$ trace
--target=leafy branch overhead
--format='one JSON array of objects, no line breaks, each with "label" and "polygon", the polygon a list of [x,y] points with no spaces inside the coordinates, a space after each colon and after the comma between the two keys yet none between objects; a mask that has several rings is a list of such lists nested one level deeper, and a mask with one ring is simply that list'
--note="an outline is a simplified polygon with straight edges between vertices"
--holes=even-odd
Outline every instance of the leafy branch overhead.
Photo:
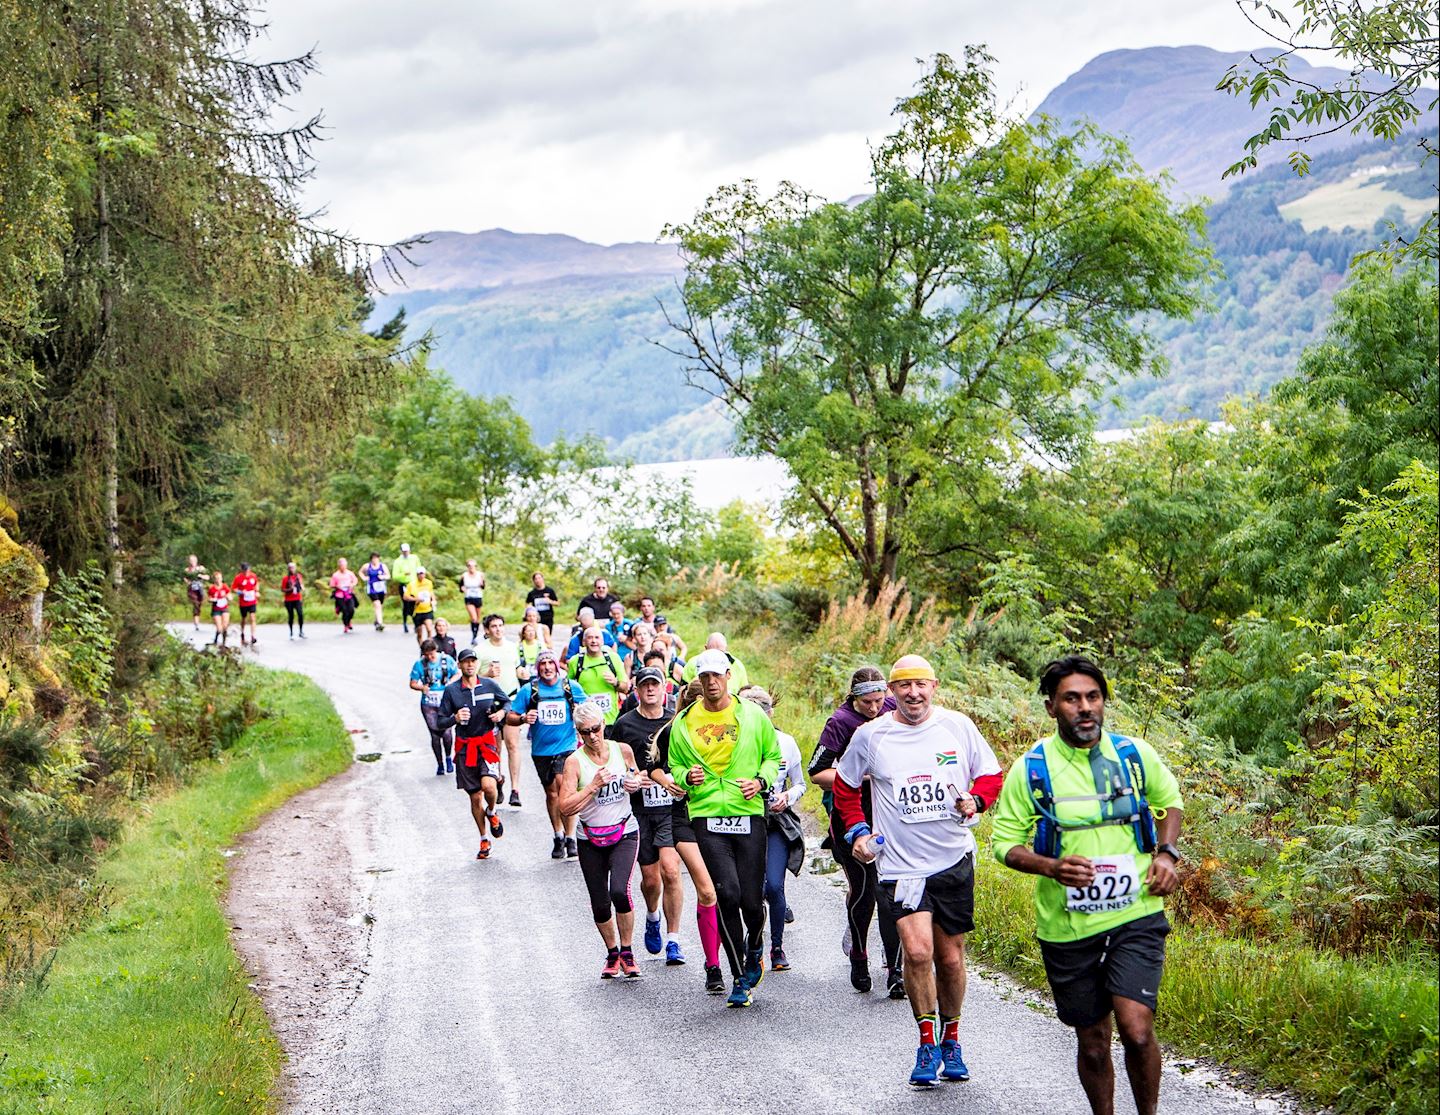
[{"label": "leafy branch overhead", "polygon": [[1121,377],[1159,371],[1163,360],[1138,321],[1143,314],[1189,315],[1211,266],[1199,207],[1171,203],[1163,181],[1145,176],[1121,142],[1086,126],[1069,132],[1048,118],[1029,123],[1007,119],[996,104],[989,54],[971,47],[962,62],[937,54],[911,94],[896,105],[897,129],[872,153],[871,194],[854,204],[829,203],[790,183],[768,198],[750,181],[720,189],[690,223],[665,230],[679,241],[687,266],[680,314],[667,315],[693,381],[725,401],[737,414],[737,442],[748,453],[773,453],[786,461],[803,496],[801,512],[834,534],[872,594],[936,531],[966,533],[968,526],[919,514],[932,492],[956,490],[974,494],[977,514],[998,498],[997,477],[1025,456],[1072,458],[1093,428],[1089,404]]}]

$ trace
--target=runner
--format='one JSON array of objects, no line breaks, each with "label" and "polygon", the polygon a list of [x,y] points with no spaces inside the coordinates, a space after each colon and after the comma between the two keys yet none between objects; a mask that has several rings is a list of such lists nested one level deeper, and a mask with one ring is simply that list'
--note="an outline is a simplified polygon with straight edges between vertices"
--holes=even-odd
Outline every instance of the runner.
[{"label": "runner", "polygon": [[387,595],[390,572],[378,553],[371,552],[368,563],[361,569],[366,582],[367,594],[373,606],[374,614],[374,630],[384,631],[384,605]]},{"label": "runner", "polygon": [[611,605],[619,600],[610,592],[608,580],[603,577],[597,577],[593,583],[593,591],[582,598],[577,606],[577,611],[582,608],[589,608],[595,617],[609,617]]},{"label": "runner", "polygon": [[652,622],[655,628],[657,637],[664,636],[673,650],[675,657],[681,660],[683,668],[683,661],[689,657],[688,646],[678,633],[669,625],[668,621],[664,615],[657,614]]},{"label": "runner", "polygon": [[605,647],[614,648],[615,640],[608,630],[596,620],[595,614],[589,607],[582,607],[577,612],[577,621],[572,629],[568,642],[560,660],[563,665],[581,651],[583,634],[592,627],[598,627],[602,633],[602,640]]},{"label": "runner", "polygon": [[483,622],[482,615],[486,581],[484,573],[479,570],[475,559],[467,559],[465,571],[460,575],[458,582],[469,619],[472,638],[472,644],[478,641]]},{"label": "runner", "polygon": [[529,725],[532,760],[546,795],[545,801],[554,836],[551,859],[573,858],[578,855],[574,834],[575,819],[563,816],[558,806],[562,784],[560,777],[566,759],[577,747],[573,713],[578,705],[587,701],[585,692],[567,678],[561,678],[557,660],[553,652],[543,651],[537,656],[536,667],[537,678],[520,689],[508,717],[508,723]]},{"label": "runner", "polygon": [[448,620],[442,616],[436,615],[433,620],[435,631],[434,639],[439,650],[443,653],[458,661],[458,650],[456,640],[448,634],[449,630]]},{"label": "runner", "polygon": [[658,632],[652,642],[652,652],[658,651],[665,655],[666,663],[665,670],[672,685],[682,687],[688,683],[684,681],[683,674],[687,664],[685,660],[677,655],[674,647],[673,636]]},{"label": "runner", "polygon": [[336,613],[343,625],[343,633],[349,633],[352,629],[352,623],[357,604],[355,591],[358,581],[356,574],[348,568],[348,563],[345,557],[338,558],[336,571],[332,574],[329,583]]},{"label": "runner", "polygon": [[567,676],[580,686],[603,713],[607,724],[612,724],[618,715],[620,700],[630,687],[630,681],[615,649],[604,646],[602,629],[593,625],[584,632],[581,652],[570,659],[567,665]]},{"label": "runner", "polygon": [[505,830],[496,812],[498,792],[497,781],[499,758],[495,727],[506,719],[507,697],[492,680],[479,676],[479,661],[474,649],[467,647],[459,653],[460,677],[445,687],[436,724],[439,729],[455,728],[454,770],[457,786],[469,796],[471,814],[481,836],[476,859],[489,859],[492,846],[485,831],[498,840]]},{"label": "runner", "polygon": [[[867,864],[879,855],[880,901],[889,904],[899,927],[907,993],[919,1030],[919,1048],[909,1082],[915,1087],[932,1087],[938,1080],[969,1080],[957,1032],[966,986],[964,935],[973,929],[974,839],[969,826],[1001,788],[1000,768],[991,749],[968,716],[932,705],[937,682],[933,668],[922,656],[908,655],[896,660],[888,684],[897,709],[859,727],[836,767],[835,801],[856,859]],[[884,841],[882,848],[865,820],[860,787],[870,778],[875,826]]]},{"label": "runner", "polygon": [[[889,693],[884,674],[875,666],[862,666],[853,672],[847,697],[840,703],[823,728],[809,767],[810,780],[824,790],[824,803],[829,819],[827,844],[846,878],[848,887],[846,901],[847,926],[841,947],[850,960],[852,987],[861,992],[869,992],[873,986],[868,961],[868,933],[877,908],[879,877],[875,863],[859,864],[844,836],[845,826],[834,806],[833,785],[836,775],[835,766],[848,747],[857,728],[896,707]],[[905,997],[899,933],[888,905],[879,907],[879,925],[889,998],[898,1000]],[[866,822],[874,825],[871,786],[868,780],[861,786],[862,806]]]},{"label": "runner", "polygon": [[536,628],[535,640],[543,647],[551,647],[552,643],[549,629],[541,621],[539,611],[534,605],[527,605],[522,618],[521,624],[533,624]]},{"label": "runner", "polygon": [[[793,809],[806,791],[799,746],[792,736],[777,729],[775,733],[781,756],[776,781],[768,797],[765,896],[768,907],[771,943],[771,969],[778,972],[791,969],[783,948],[784,927],[790,918],[785,891],[785,875],[787,871],[798,876],[803,865],[805,846],[803,826]],[[740,699],[754,703],[773,721],[773,698],[765,688],[752,685],[739,692]]]},{"label": "runner", "polygon": [[212,622],[215,628],[214,644],[228,646],[228,630],[230,622],[229,603],[231,587],[225,583],[221,570],[217,569],[212,574],[212,582],[207,589],[207,595],[210,602]]},{"label": "runner", "polygon": [[414,601],[406,598],[403,590],[414,578],[421,566],[419,558],[412,554],[410,545],[406,543],[400,546],[400,554],[391,565],[392,577],[402,588],[402,630],[408,634],[410,621],[414,610]]},{"label": "runner", "polygon": [[198,562],[198,555],[189,554],[186,567],[182,575],[186,585],[187,596],[192,608],[192,618],[195,630],[200,630],[200,617],[202,605],[206,599],[206,583],[209,575],[205,567]]},{"label": "runner", "polygon": [[[1095,1114],[1113,1111],[1112,1015],[1123,1047],[1126,1070],[1138,1115],[1153,1115],[1158,1105],[1162,1061],[1153,1026],[1169,928],[1163,898],[1176,890],[1183,803],[1175,777],[1147,742],[1103,731],[1108,682],[1099,667],[1084,657],[1068,656],[1046,664],[1038,685],[1058,729],[1011,765],[994,812],[992,851],[997,860],[1014,869],[1039,876],[1035,891],[1038,942],[1060,1021],[1076,1030],[1078,1078]],[[1025,847],[1034,833],[1035,850]]]},{"label": "runner", "polygon": [[[517,644],[504,638],[504,620],[501,615],[492,613],[483,618],[485,637],[475,645],[482,664],[482,672],[496,682],[513,702],[518,690],[519,650]],[[519,727],[506,722],[502,732],[511,786],[509,805],[518,808],[521,804],[518,792],[520,765]],[[499,789],[503,793],[505,779],[502,772]]]},{"label": "runner", "polygon": [[[517,643],[516,658],[516,668],[517,684],[523,684],[533,679],[535,661],[540,651],[548,648],[542,636],[543,628],[535,621],[527,618],[520,626]],[[534,610],[527,608],[527,613]]]},{"label": "runner", "polygon": [[539,571],[535,571],[532,575],[533,588],[527,593],[526,602],[537,609],[538,621],[545,629],[548,637],[553,631],[554,621],[554,606],[558,601],[558,597],[553,589],[546,585],[544,575]]},{"label": "runner", "polygon": [[452,755],[454,734],[453,729],[439,727],[441,702],[445,688],[459,675],[458,664],[452,656],[442,653],[434,640],[427,639],[422,642],[420,649],[421,655],[410,670],[409,687],[421,694],[421,713],[429,734],[430,743],[436,762],[436,775],[441,776],[454,770]]},{"label": "runner", "polygon": [[[705,989],[709,994],[724,994],[725,983],[720,966],[720,927],[715,887],[700,851],[685,802],[686,789],[672,778],[669,772],[669,742],[676,719],[702,698],[702,687],[698,681],[690,685],[678,696],[676,715],[655,735],[646,751],[642,764],[649,780],[662,786],[673,799],[670,828],[674,848],[690,876],[696,895],[696,921],[703,952]],[[657,829],[656,844],[663,850],[663,824]],[[667,963],[683,963],[683,954],[676,960],[670,960],[671,950],[667,941]]]},{"label": "runner", "polygon": [[566,816],[578,818],[579,860],[596,926],[606,946],[608,955],[600,977],[607,980],[622,974],[630,979],[641,975],[632,952],[634,913],[629,886],[638,848],[637,823],[631,809],[630,794],[641,786],[633,753],[626,743],[605,738],[605,720],[597,707],[586,702],[575,709],[574,719],[580,745],[566,760],[560,780],[563,788],[559,807]]},{"label": "runner", "polygon": [[242,646],[246,644],[246,628],[248,623],[250,634],[249,643],[253,646],[256,641],[255,636],[259,589],[259,578],[252,572],[250,564],[242,562],[231,587],[239,602],[241,641]]},{"label": "runner", "polygon": [[633,650],[632,635],[633,624],[625,618],[624,606],[618,599],[610,607],[605,628],[610,634],[623,665],[627,662]]},{"label": "runner", "polygon": [[767,796],[778,774],[780,756],[773,726],[757,705],[735,699],[730,692],[730,662],[723,651],[706,651],[694,661],[703,697],[671,723],[668,772],[688,790],[688,811],[701,854],[717,891],[721,934],[733,980],[728,1007],[747,1008],[764,973],[763,957],[766,833],[763,821]]},{"label": "runner", "polygon": [[412,603],[412,614],[417,640],[426,637],[434,637],[435,631],[434,618],[437,601],[436,587],[425,568],[422,566],[416,570],[414,578],[405,585],[403,598]]},{"label": "runner", "polygon": [[292,561],[287,564],[287,571],[281,582],[281,589],[287,616],[287,623],[292,641],[296,636],[296,624],[299,629],[299,638],[305,639],[303,602],[304,592],[304,582],[296,563]]},{"label": "runner", "polygon": [[[649,778],[647,774],[631,797],[631,806],[638,823],[638,859],[641,869],[641,887],[647,910],[644,934],[645,949],[654,956],[665,950],[667,964],[676,965],[685,963],[678,932],[684,899],[680,856],[675,849],[673,820],[675,800],[665,788]],[[653,667],[639,669],[629,701],[635,700],[635,707],[616,718],[610,736],[628,746],[633,754],[643,759],[649,755],[652,740],[675,713],[674,705],[666,701],[664,674]],[[666,934],[662,937],[660,915],[663,897]]]},{"label": "runner", "polygon": [[651,596],[645,595],[640,598],[638,606],[640,615],[637,621],[649,624],[653,627],[657,618],[657,612],[655,602]]},{"label": "runner", "polygon": [[[706,651],[714,650],[723,654],[729,663],[732,695],[749,685],[748,672],[744,664],[728,651],[727,638],[721,632],[714,632],[707,638]],[[695,664],[703,655],[703,654],[685,665],[682,675],[686,681],[692,680],[697,676]]]},{"label": "runner", "polygon": [[644,659],[654,645],[654,630],[651,624],[644,622],[635,622],[630,629],[631,651],[625,658],[627,669],[632,676],[644,665]]}]

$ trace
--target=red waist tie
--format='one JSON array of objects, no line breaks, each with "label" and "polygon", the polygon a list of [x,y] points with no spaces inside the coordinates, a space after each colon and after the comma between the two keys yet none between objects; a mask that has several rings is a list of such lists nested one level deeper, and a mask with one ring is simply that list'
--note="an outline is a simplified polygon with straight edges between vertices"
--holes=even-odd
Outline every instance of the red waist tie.
[{"label": "red waist tie", "polygon": [[462,746],[466,749],[462,766],[471,767],[477,766],[477,750],[489,763],[499,763],[498,750],[495,746],[495,738],[493,728],[482,736],[462,737],[457,735],[456,742],[457,757]]}]

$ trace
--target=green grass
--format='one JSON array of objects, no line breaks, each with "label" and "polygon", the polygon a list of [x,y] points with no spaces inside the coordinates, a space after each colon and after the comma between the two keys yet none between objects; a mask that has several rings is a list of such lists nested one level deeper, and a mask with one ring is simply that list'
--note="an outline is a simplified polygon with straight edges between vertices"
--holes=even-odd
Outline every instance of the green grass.
[{"label": "green grass", "polygon": [[1279,206],[1279,213],[1287,220],[1299,220],[1307,232],[1328,229],[1338,230],[1348,227],[1369,231],[1390,205],[1399,205],[1407,222],[1416,223],[1436,208],[1434,199],[1416,198],[1403,194],[1371,179],[1355,177],[1323,185],[1295,200]]},{"label": "green grass", "polygon": [[269,1110],[281,1063],[280,1049],[231,944],[219,903],[226,876],[222,849],[288,797],[346,768],[352,760],[352,744],[327,697],[311,683],[293,674],[269,673],[264,704],[269,716],[247,729],[238,744],[183,790],[149,805],[96,876],[109,896],[102,915],[62,946],[45,985],[0,1017],[0,1112],[244,1112]]}]

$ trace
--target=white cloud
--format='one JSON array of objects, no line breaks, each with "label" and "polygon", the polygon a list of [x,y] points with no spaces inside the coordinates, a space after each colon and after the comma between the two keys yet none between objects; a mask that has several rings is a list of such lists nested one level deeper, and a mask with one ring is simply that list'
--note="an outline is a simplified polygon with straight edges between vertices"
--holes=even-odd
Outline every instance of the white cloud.
[{"label": "white cloud", "polygon": [[269,48],[277,56],[318,45],[321,69],[294,104],[297,111],[324,108],[330,139],[318,148],[319,168],[303,199],[309,207],[327,206],[332,223],[369,239],[390,240],[424,229],[559,231],[603,242],[654,238],[664,222],[685,219],[716,186],[749,175],[767,184],[787,177],[827,196],[844,197],[864,188],[868,139],[886,134],[892,104],[919,76],[915,58],[984,41],[997,59],[997,86],[1026,109],[1098,53],[1117,48],[1198,43],[1231,50],[1258,45],[1258,37],[1229,2],[1196,5],[1169,0],[1014,0],[1006,6],[978,0],[642,0],[515,2],[274,0]]}]

